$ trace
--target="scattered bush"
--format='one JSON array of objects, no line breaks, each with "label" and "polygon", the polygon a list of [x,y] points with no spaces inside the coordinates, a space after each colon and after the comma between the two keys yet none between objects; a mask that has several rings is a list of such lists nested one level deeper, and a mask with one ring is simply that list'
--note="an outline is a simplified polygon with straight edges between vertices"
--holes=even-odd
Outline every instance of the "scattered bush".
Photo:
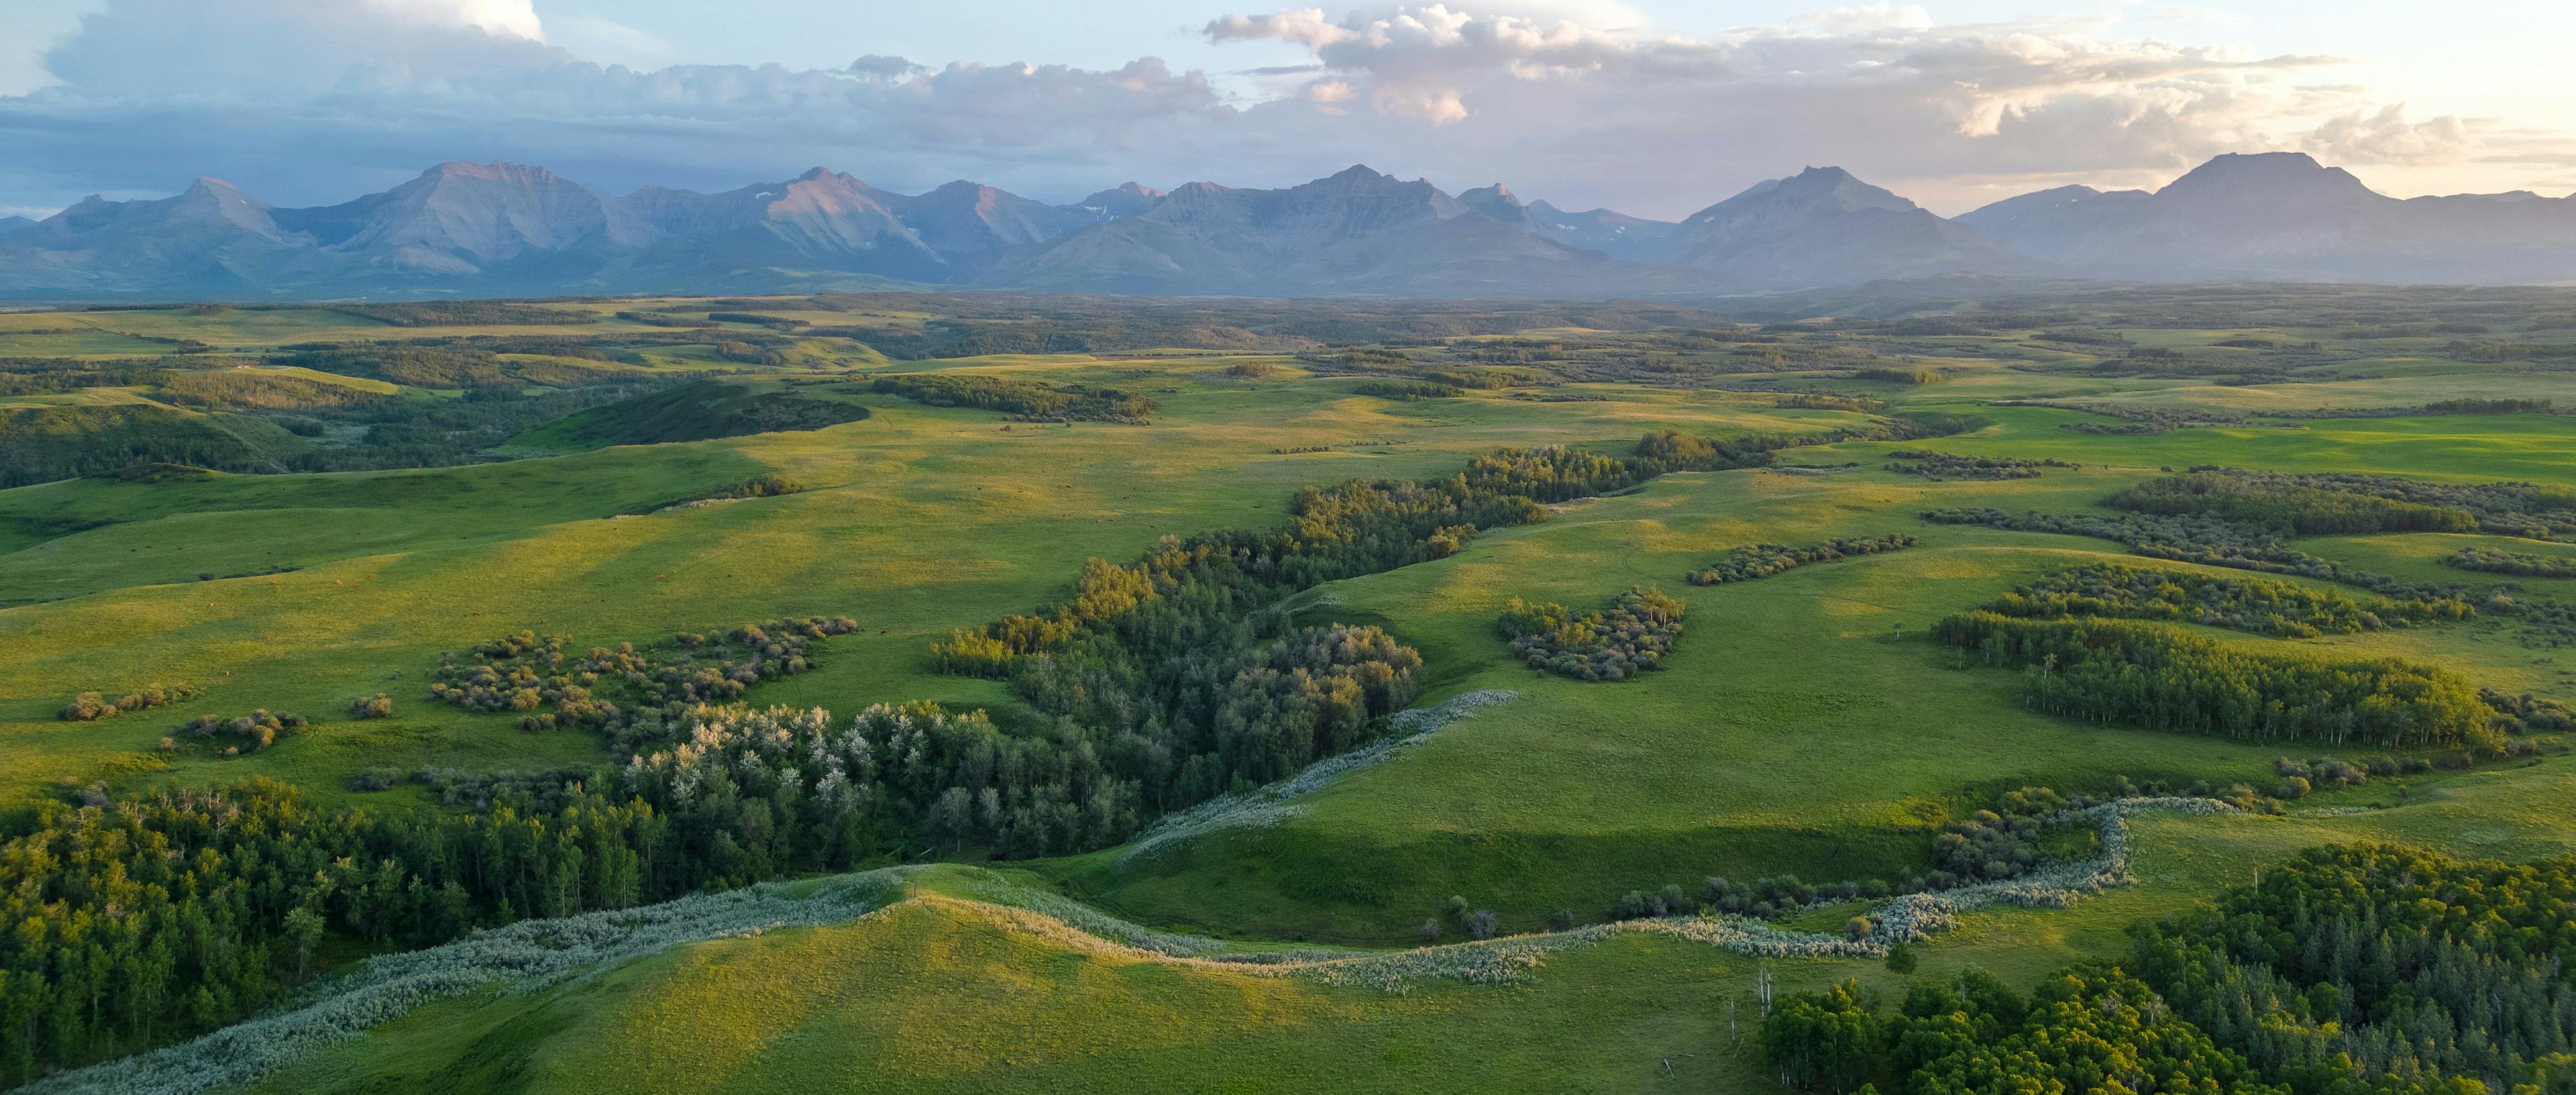
[{"label": "scattered bush", "polygon": [[352,717],[361,719],[390,717],[393,713],[393,703],[383,692],[369,697],[360,697],[352,700],[349,706]]},{"label": "scattered bush", "polygon": [[108,701],[98,692],[82,692],[61,710],[59,718],[69,721],[91,721],[186,701],[198,695],[200,691],[184,684],[172,686],[154,684]]},{"label": "scattered bush", "polygon": [[174,740],[212,742],[220,738],[234,739],[222,747],[222,755],[227,756],[256,751],[274,744],[279,738],[304,729],[309,723],[301,717],[290,714],[274,714],[265,709],[256,709],[247,715],[228,718],[214,715],[200,716],[176,727],[171,736]]}]

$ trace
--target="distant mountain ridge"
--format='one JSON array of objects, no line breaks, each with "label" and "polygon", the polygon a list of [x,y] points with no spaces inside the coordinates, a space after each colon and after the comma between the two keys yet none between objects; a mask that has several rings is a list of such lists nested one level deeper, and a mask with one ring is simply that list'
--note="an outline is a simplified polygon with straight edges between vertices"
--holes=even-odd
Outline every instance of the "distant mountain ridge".
[{"label": "distant mountain ridge", "polygon": [[713,194],[651,186],[617,196],[531,165],[446,163],[392,189],[331,206],[280,209],[217,179],[199,179],[173,198],[112,202],[94,196],[40,221],[0,217],[0,300],[245,299],[777,291],[925,286],[1155,295],[1663,298],[1950,276],[2141,280],[2271,279],[2481,283],[2576,281],[2576,199],[2517,193],[2394,200],[2300,153],[2219,156],[2155,192],[2058,187],[2006,199],[1950,220],[1832,166],[1758,183],[1677,223],[1524,201],[1501,182],[1456,193],[1358,166],[1298,186],[1255,190],[1195,181],[1167,191],[1129,182],[1059,206],[963,179],[917,194],[897,194],[828,168]]},{"label": "distant mountain ridge", "polygon": [[2552,199],[2525,192],[2398,199],[2375,193],[2354,176],[2301,153],[2222,154],[2156,191],[2103,192],[2065,186],[1997,202],[1956,219],[2025,254],[2092,276],[2172,280],[2227,278],[2424,283],[2554,282],[2576,279],[2576,196]]}]

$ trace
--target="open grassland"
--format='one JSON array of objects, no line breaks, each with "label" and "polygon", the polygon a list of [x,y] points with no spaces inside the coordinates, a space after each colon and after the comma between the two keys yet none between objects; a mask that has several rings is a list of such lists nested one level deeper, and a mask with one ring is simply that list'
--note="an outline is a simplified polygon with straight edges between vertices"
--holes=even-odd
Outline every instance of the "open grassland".
[{"label": "open grassland", "polygon": [[[1510,935],[1608,919],[1622,893],[1787,874],[1814,884],[1921,878],[1943,830],[2019,787],[2103,794],[2118,780],[2271,789],[2275,758],[2366,752],[2082,724],[2029,710],[2022,676],[1930,640],[1933,623],[2073,563],[2239,574],[2136,557],[2111,541],[1921,522],[1944,507],[2096,515],[2113,492],[2190,465],[2576,485],[2575,419],[2551,412],[2263,419],[2268,412],[2414,407],[2456,397],[2570,401],[2568,374],[2459,358],[2441,338],[2277,352],[2217,344],[2322,337],[2277,320],[2194,329],[2101,322],[2100,337],[2295,379],[2255,384],[2143,373],[2113,351],[2013,332],[1889,334],[1864,358],[1842,337],[1592,353],[1621,332],[1570,324],[1389,347],[1131,348],[899,359],[871,341],[726,320],[705,343],[635,344],[633,362],[507,354],[513,363],[646,371],[652,384],[711,381],[864,407],[862,421],[679,443],[596,446],[624,401],[580,409],[450,465],[312,474],[91,474],[0,492],[0,810],[16,816],[99,783],[113,795],[275,776],[323,802],[401,811],[437,801],[427,788],[354,789],[366,770],[544,771],[612,760],[598,736],[422,700],[440,653],[528,628],[582,649],[785,616],[848,614],[858,630],[818,642],[811,672],[755,686],[746,701],[834,710],[927,698],[1039,733],[1049,722],[1005,682],[935,672],[930,642],[1068,596],[1083,559],[1133,560],[1168,535],[1278,526],[1299,489],[1357,478],[1436,479],[1499,447],[1563,444],[1624,456],[1644,433],[1826,435],[1890,410],[1974,416],[1931,438],[1796,447],[1768,468],[1679,472],[1477,536],[1455,555],[1317,586],[1284,604],[1298,624],[1374,624],[1422,654],[1420,705],[1495,689],[1512,695],[1251,825],[1007,866],[1008,874],[1142,924],[1252,945],[1409,946],[1460,897]],[[1527,980],[1500,987],[1427,981],[1403,993],[1159,961],[979,903],[979,867],[930,873],[913,898],[857,922],[687,945],[537,993],[486,992],[430,1006],[270,1077],[261,1090],[1499,1090],[1771,1089],[1751,1040],[1763,970],[1787,993],[1854,977],[1895,997],[1906,982],[1875,959],[1755,959],[1649,934],[1551,954]],[[2576,756],[2546,745],[2535,756],[2385,778],[2288,803],[2288,816],[2156,816],[2136,823],[2135,882],[2064,908],[1981,910],[1923,948],[1918,981],[1983,967],[2025,987],[2070,961],[2118,957],[2130,921],[2182,908],[2314,844],[2386,841],[2516,861],[2576,851]],[[0,314],[0,357],[158,358],[184,339],[245,361],[298,344],[505,336],[643,337],[672,329],[615,316],[747,311],[677,300],[552,303],[584,324],[398,327],[334,308]],[[2576,659],[2493,613],[2466,622],[2292,640],[2190,626],[2233,650],[2312,658],[2408,658],[2506,692],[2576,703]],[[1496,623],[1511,598],[1595,608],[1650,584],[1687,606],[1685,633],[1657,671],[1591,684],[1524,666]],[[920,373],[1108,389],[1152,399],[1150,424],[1037,420],[880,394],[869,378]],[[2570,546],[2489,533],[2298,537],[2296,550],[2405,581],[2486,588],[2506,579],[2443,564],[2465,546],[2567,558]],[[1685,581],[1734,547],[1903,534],[1919,544],[1716,586]],[[307,714],[313,726],[238,759],[156,745],[180,721],[258,708]],[[933,306],[792,300],[758,314],[926,338],[964,337]],[[2025,479],[1934,481],[1886,468],[1910,450],[2073,463]],[[271,374],[387,399],[464,401],[465,390],[205,358],[220,375]],[[203,689],[182,703],[90,722],[55,717],[76,692],[114,696],[158,683]],[[1371,381],[1483,370],[1547,381],[1406,400],[1362,394]],[[2000,399],[2248,416],[2120,434],[2066,428],[2141,421]],[[165,405],[146,383],[7,395],[5,406]],[[1835,933],[1866,901],[1795,912],[1789,926]],[[275,415],[176,407],[171,412],[284,433]],[[725,335],[783,338],[767,365],[722,348]],[[2576,602],[2576,578],[2526,578],[2518,594]],[[719,499],[761,476],[793,482],[792,494]],[[349,699],[384,691],[392,717],[351,719]],[[1855,367],[1938,372],[1927,384],[1865,377]]]}]

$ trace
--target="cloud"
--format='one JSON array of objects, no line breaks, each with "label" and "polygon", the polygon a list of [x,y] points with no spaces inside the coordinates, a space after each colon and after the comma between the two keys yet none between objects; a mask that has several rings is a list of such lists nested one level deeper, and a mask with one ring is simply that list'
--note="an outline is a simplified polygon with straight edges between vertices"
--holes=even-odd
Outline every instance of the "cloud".
[{"label": "cloud", "polygon": [[2358,110],[2331,119],[2306,135],[2301,146],[2327,162],[2375,165],[2384,164],[2425,165],[2456,163],[2468,158],[2478,145],[2467,123],[2455,116],[2443,116],[2412,124],[2404,119],[2405,104],[2393,104],[2373,113]]},{"label": "cloud", "polygon": [[1129,169],[1128,156],[1149,140],[1179,140],[1235,114],[1201,72],[1176,72],[1150,56],[1104,70],[1049,64],[920,66],[899,58],[862,57],[846,70],[809,70],[770,65],[678,65],[646,70],[590,62],[550,43],[528,0],[114,0],[47,56],[58,85],[0,102],[0,199],[59,202],[93,190],[136,195],[169,193],[197,174],[219,175],[283,204],[337,200],[408,177],[437,160],[506,158],[543,164],[613,189],[650,182],[731,186],[826,162],[896,186],[928,185],[964,174],[996,172],[1021,185],[1077,194]]},{"label": "cloud", "polygon": [[198,173],[226,177],[281,205],[336,201],[399,182],[440,159],[537,162],[611,190],[649,183],[714,188],[772,179],[821,163],[902,190],[969,176],[1042,197],[1069,198],[1118,179],[1270,186],[1321,176],[1356,161],[1437,180],[1509,180],[1517,191],[1573,209],[1601,203],[1643,215],[1680,216],[1754,182],[1813,164],[1838,164],[1944,211],[2057,182],[2152,185],[2220,152],[2299,148],[2354,164],[2549,163],[2569,147],[2562,137],[2443,117],[2417,123],[2343,79],[2337,59],[2114,35],[2104,19],[2070,18],[1945,26],[1911,4],[1876,2],[1694,37],[1661,32],[1616,0],[1449,0],[1331,13],[1315,6],[1218,16],[1199,29],[1209,43],[1270,43],[1240,98],[1149,56],[1119,66],[935,63],[866,55],[841,68],[658,64],[670,46],[615,23],[572,16],[545,21],[533,0],[90,0],[99,7],[44,56],[54,84],[0,102],[0,202],[46,208],[96,190],[122,196],[167,195]]},{"label": "cloud", "polygon": [[2452,119],[2407,126],[2359,89],[2318,85],[2343,62],[2327,55],[2259,55],[2239,48],[2110,35],[2100,18],[1937,25],[1921,7],[1875,2],[1697,38],[1452,7],[1442,3],[1333,16],[1312,7],[1221,17],[1202,28],[1210,42],[1269,40],[1304,47],[1322,69],[1313,80],[1349,89],[1328,100],[1294,96],[1250,109],[1245,121],[1305,140],[1364,150],[1393,149],[1436,174],[1464,165],[1466,178],[1511,171],[1536,195],[1563,186],[1566,198],[1638,203],[1639,174],[1685,181],[1645,200],[1643,212],[1678,215],[1743,185],[1813,164],[1837,164],[1942,208],[1958,209],[1993,196],[1996,188],[2074,180],[2168,178],[2220,152],[2323,146],[2365,163],[2464,155],[2478,138]]}]

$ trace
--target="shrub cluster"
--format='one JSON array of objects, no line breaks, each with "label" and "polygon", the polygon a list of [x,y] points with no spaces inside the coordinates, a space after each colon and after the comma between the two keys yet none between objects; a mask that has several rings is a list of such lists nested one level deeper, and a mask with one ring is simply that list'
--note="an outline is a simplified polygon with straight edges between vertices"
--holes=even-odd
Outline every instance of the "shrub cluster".
[{"label": "shrub cluster", "polygon": [[1848,557],[1885,553],[1916,546],[1917,538],[1909,534],[1898,533],[1866,538],[1837,538],[1797,548],[1768,544],[1740,546],[1706,568],[1691,573],[1686,577],[1692,585],[1710,585],[1753,580],[1775,575],[1808,563],[1840,560]]},{"label": "shrub cluster", "polygon": [[1972,457],[1928,450],[1898,450],[1888,454],[1897,461],[1886,465],[1888,471],[1922,477],[1934,481],[1965,480],[2003,480],[2035,478],[2041,476],[2043,468],[2077,469],[2079,465],[2053,459],[2034,460],[2008,457]]},{"label": "shrub cluster", "polygon": [[352,717],[361,719],[390,717],[394,712],[393,703],[387,695],[381,692],[371,696],[359,697],[352,700],[349,705]]},{"label": "shrub cluster", "polygon": [[1943,380],[1943,374],[1937,369],[1926,367],[1867,367],[1853,371],[1852,378],[1859,380],[1879,381],[1911,386],[1927,385]]},{"label": "shrub cluster", "polygon": [[576,661],[566,654],[564,637],[524,631],[476,645],[465,659],[443,653],[426,698],[482,711],[536,712],[549,707],[555,720],[576,725],[613,727],[640,707],[737,699],[748,684],[803,673],[809,666],[808,643],[855,630],[852,618],[815,616],[744,625],[712,637],[691,632],[674,637],[672,650],[640,653],[632,643],[592,648]]},{"label": "shrub cluster", "polygon": [[177,741],[210,742],[220,738],[236,739],[222,748],[221,755],[228,757],[258,750],[274,744],[278,738],[304,729],[309,723],[298,715],[273,713],[265,709],[256,709],[247,715],[231,717],[209,715],[197,717],[179,725],[164,741],[166,746],[174,746]]},{"label": "shrub cluster", "polygon": [[2047,787],[2027,787],[2005,793],[1993,808],[1979,810],[1946,826],[1934,841],[1933,856],[1937,869],[1926,879],[1930,888],[1943,889],[1966,882],[2011,879],[2027,872],[2038,862],[2040,841],[2057,827],[2051,819],[2073,806],[2091,806],[2089,799],[2071,803]]},{"label": "shrub cluster", "polygon": [[1530,666],[1587,681],[1618,681],[1639,672],[1661,669],[1660,661],[1683,631],[1684,604],[1652,587],[1632,587],[1618,598],[1609,610],[1578,615],[1560,604],[1532,605],[1515,596],[1509,602],[1499,621],[1513,652]]},{"label": "shrub cluster", "polygon": [[199,690],[184,684],[171,686],[153,684],[110,701],[97,692],[84,692],[77,695],[60,711],[59,718],[69,721],[91,721],[186,701],[199,694]]},{"label": "shrub cluster", "polygon": [[2481,690],[2480,698],[2495,712],[2495,721],[2499,732],[2518,736],[2539,733],[2562,733],[2576,730],[2576,710],[2562,702],[2525,693],[2516,695],[2489,688]]},{"label": "shrub cluster", "polygon": [[2460,569],[2525,577],[2558,578],[2576,577],[2576,558],[2511,552],[2475,545],[2441,558],[2444,564]]},{"label": "shrub cluster", "polygon": [[2187,622],[2282,637],[2311,637],[2369,631],[2416,622],[2455,621],[2471,618],[2475,611],[2458,597],[2395,600],[2383,597],[2356,598],[2332,589],[2318,589],[2276,579],[2224,576],[2103,562],[2065,567],[2012,590],[1984,610],[2025,619],[2083,616]]}]

